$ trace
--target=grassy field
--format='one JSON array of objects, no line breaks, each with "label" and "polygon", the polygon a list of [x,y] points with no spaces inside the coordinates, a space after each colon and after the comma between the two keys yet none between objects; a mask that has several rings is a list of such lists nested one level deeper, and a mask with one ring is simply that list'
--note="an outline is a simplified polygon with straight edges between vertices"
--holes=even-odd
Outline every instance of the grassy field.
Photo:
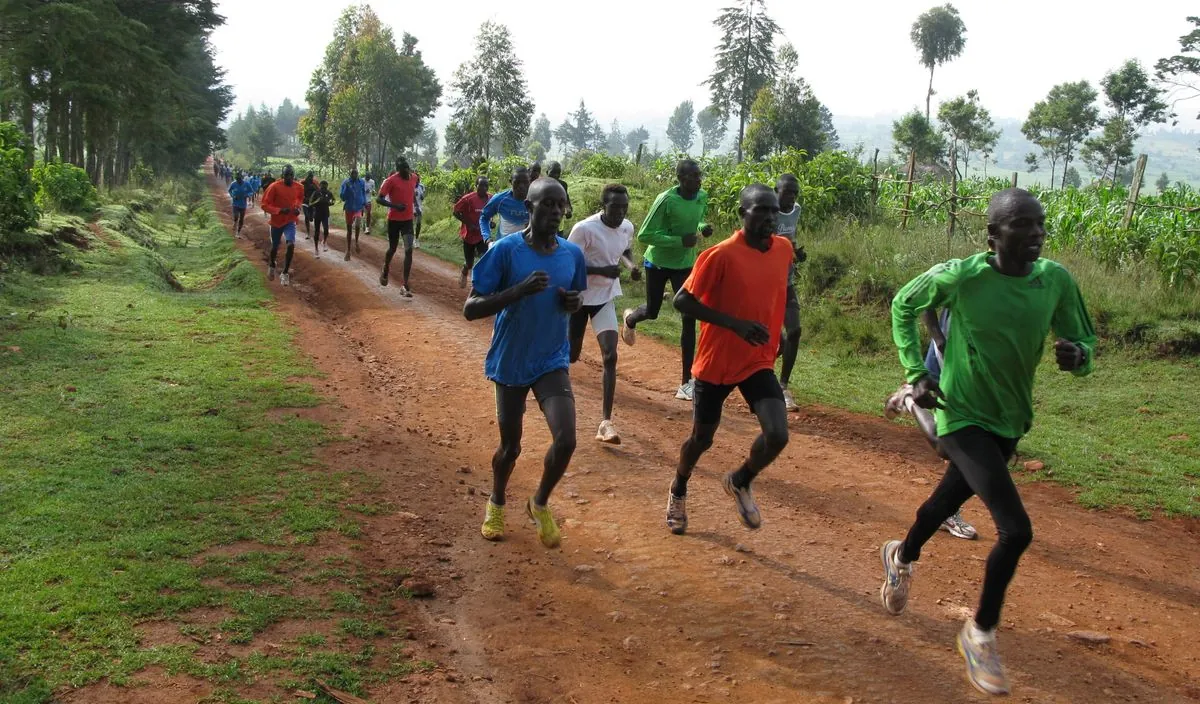
[{"label": "grassy field", "polygon": [[[1157,513],[1200,517],[1200,425],[1194,409],[1200,406],[1200,371],[1195,354],[1200,351],[1200,291],[1167,289],[1158,277],[1133,265],[1117,272],[1078,255],[1059,258],[1077,277],[1105,339],[1095,374],[1082,380],[1059,372],[1050,360],[1042,365],[1035,390],[1036,427],[1022,444],[1020,454],[1043,460],[1045,469],[1036,473],[1021,471],[1022,480],[1058,482],[1078,489],[1080,502],[1091,507],[1128,509],[1145,518]],[[980,251],[980,239],[958,238],[948,246],[944,233],[929,229],[904,233],[888,227],[835,224],[822,232],[803,235],[810,261],[802,266],[798,284],[804,307],[804,340],[791,383],[798,401],[879,415],[883,400],[902,379],[891,338],[888,304],[898,287],[932,263]],[[423,251],[457,263],[462,261],[456,221],[435,214],[422,237]],[[597,210],[600,181],[574,178],[570,181],[577,219]],[[678,339],[679,318],[667,303],[659,320],[640,325],[638,329],[666,339]],[[644,301],[644,286],[625,277],[623,307]],[[630,219],[641,222],[651,194],[635,193]]]},{"label": "grassy field", "polygon": [[[318,400],[308,384],[290,380],[309,371],[288,330],[271,311],[261,275],[234,249],[231,239],[203,207],[183,217],[169,204],[138,216],[122,204],[104,207],[102,222],[119,247],[94,243],[92,250],[75,253],[75,274],[46,277],[11,272],[0,280],[0,411],[4,419],[0,451],[0,703],[51,702],[55,692],[106,678],[124,684],[149,664],[207,679],[218,685],[214,701],[238,701],[238,685],[261,679],[305,688],[316,676],[347,690],[420,667],[391,649],[384,604],[368,598],[366,578],[351,554],[309,562],[304,550],[357,535],[360,526],[340,506],[364,490],[358,473],[319,467],[313,452],[330,438],[319,425],[271,409],[315,406]],[[247,643],[272,624],[289,618],[311,621],[312,633],[275,649],[214,661],[196,656],[198,648],[215,641]],[[139,623],[163,620],[193,645],[148,645],[139,637]],[[320,585],[322,598],[294,597],[294,586]],[[199,625],[187,615],[201,606],[218,615]],[[249,540],[251,549],[230,556],[219,546]]]}]

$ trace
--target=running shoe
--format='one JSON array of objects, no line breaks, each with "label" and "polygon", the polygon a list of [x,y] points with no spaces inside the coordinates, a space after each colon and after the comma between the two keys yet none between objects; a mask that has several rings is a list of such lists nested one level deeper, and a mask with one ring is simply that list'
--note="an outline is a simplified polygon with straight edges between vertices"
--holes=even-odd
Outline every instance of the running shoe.
[{"label": "running shoe", "polygon": [[967,540],[972,540],[976,539],[977,535],[975,528],[962,517],[960,512],[956,512],[954,515],[944,521],[939,528],[948,532],[955,537]]},{"label": "running shoe", "polygon": [[548,548],[554,548],[559,546],[561,539],[560,531],[548,507],[537,507],[531,496],[526,505],[527,513],[536,525],[538,537],[542,544]]},{"label": "running shoe", "polygon": [[786,410],[789,412],[797,412],[801,409],[795,401],[790,389],[783,387],[783,394]]},{"label": "running shoe", "polygon": [[421,249],[420,240],[418,239],[414,239],[414,249]]},{"label": "running shoe", "polygon": [[626,344],[631,346],[635,344],[636,340],[636,335],[635,328],[627,323],[627,318],[635,312],[631,309],[626,309],[623,313],[620,328],[620,334],[621,338]]},{"label": "running shoe", "polygon": [[388,284],[388,273],[389,272],[385,271],[381,273],[379,280],[380,285],[386,287]]},{"label": "running shoe", "polygon": [[676,399],[688,401],[692,401],[694,396],[694,379],[690,379],[689,381],[679,386],[676,395]]},{"label": "running shoe", "polygon": [[899,557],[903,541],[893,540],[884,544],[881,549],[881,556],[885,573],[885,578],[881,588],[881,601],[886,610],[893,615],[901,615],[906,608],[913,572],[913,567],[911,563],[907,564],[900,562]]},{"label": "running shoe", "polygon": [[673,534],[680,535],[685,534],[688,521],[686,511],[686,497],[676,497],[669,489],[666,517],[666,523],[668,527]]},{"label": "running shoe", "polygon": [[485,513],[485,520],[481,528],[481,534],[486,540],[493,541],[498,541],[502,539],[504,534],[504,507],[493,503],[489,500],[487,503]]},{"label": "running shoe", "polygon": [[412,298],[413,296],[411,289],[404,285],[402,285],[399,290],[400,295],[407,298]]},{"label": "running shoe", "polygon": [[957,650],[964,657],[967,667],[967,676],[972,685],[982,692],[995,695],[1008,694],[1010,690],[1008,680],[997,649],[995,631],[982,631],[975,626],[972,617],[967,620],[956,639]]},{"label": "running shoe", "polygon": [[324,252],[328,252],[329,251],[329,247],[327,243],[323,243],[322,247]]},{"label": "running shoe", "polygon": [[321,249],[317,248],[314,254],[314,258],[319,259],[320,257],[320,250]]},{"label": "running shoe", "polygon": [[466,287],[467,279],[467,272],[461,272],[459,280],[459,285],[460,289]]},{"label": "running shoe", "polygon": [[886,418],[890,420],[908,411],[907,399],[911,398],[913,391],[913,387],[908,384],[904,384],[895,392],[886,399],[884,406],[884,413]]},{"label": "running shoe", "polygon": [[344,261],[350,261],[351,259],[351,253],[348,245],[346,252],[345,251]]},{"label": "running shoe", "polygon": [[722,485],[726,493],[734,499],[740,521],[746,528],[755,530],[761,527],[762,522],[761,515],[753,497],[750,487],[739,488],[733,485],[733,473],[726,473],[722,480]]},{"label": "running shoe", "polygon": [[290,285],[290,275],[286,272],[281,273],[279,278],[281,285],[286,286]]},{"label": "running shoe", "polygon": [[268,279],[273,281],[275,279],[276,269],[275,265],[270,265],[268,272]]},{"label": "running shoe", "polygon": [[621,439],[614,425],[611,420],[602,420],[599,426],[596,438],[601,443],[618,445],[621,444]]}]

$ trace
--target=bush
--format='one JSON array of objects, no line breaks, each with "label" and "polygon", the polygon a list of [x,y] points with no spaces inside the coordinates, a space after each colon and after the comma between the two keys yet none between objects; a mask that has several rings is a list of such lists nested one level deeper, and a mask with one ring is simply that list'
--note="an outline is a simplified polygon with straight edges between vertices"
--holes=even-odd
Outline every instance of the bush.
[{"label": "bush", "polygon": [[624,177],[629,163],[625,158],[601,153],[591,154],[580,166],[579,172],[582,176],[610,180],[618,180]]},{"label": "bush", "polygon": [[0,122],[0,244],[4,240],[6,234],[23,232],[37,224],[39,213],[35,197],[36,191],[26,164],[26,150],[29,146],[25,135],[16,124],[9,122]]},{"label": "bush", "polygon": [[37,187],[37,204],[42,208],[74,213],[89,213],[97,207],[97,193],[85,170],[73,165],[57,162],[38,164],[33,171],[33,180]]}]

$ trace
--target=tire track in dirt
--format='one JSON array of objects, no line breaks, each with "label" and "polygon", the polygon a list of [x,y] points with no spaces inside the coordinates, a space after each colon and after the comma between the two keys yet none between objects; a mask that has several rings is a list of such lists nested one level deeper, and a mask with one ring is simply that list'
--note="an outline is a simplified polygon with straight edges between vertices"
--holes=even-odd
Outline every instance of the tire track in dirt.
[{"label": "tire track in dirt", "polygon": [[[689,424],[690,408],[673,399],[678,352],[646,338],[622,350],[615,416],[626,443],[615,449],[593,443],[590,430],[599,419],[600,375],[594,343],[585,344],[585,361],[571,370],[579,408],[580,448],[553,502],[565,534],[563,549],[546,552],[519,515],[510,515],[508,540],[492,545],[477,536],[496,438],[492,392],[481,371],[491,324],[465,322],[455,266],[416,253],[412,283],[419,294],[408,300],[376,283],[385,245],[371,237],[350,263],[331,255],[316,261],[300,235],[292,290],[273,285],[281,312],[297,322],[301,348],[338,349],[318,362],[331,375],[324,388],[352,439],[327,460],[367,471],[397,510],[366,521],[364,555],[378,569],[409,568],[436,586],[437,597],[419,605],[431,650],[452,668],[446,674],[412,677],[375,692],[377,701],[442,701],[449,690],[477,702],[720,701],[728,697],[757,702],[961,702],[973,696],[952,645],[955,630],[974,602],[994,532],[977,501],[968,505],[967,516],[981,528],[981,541],[969,543],[938,535],[919,567],[908,614],[890,619],[878,604],[878,545],[903,533],[941,467],[913,431],[876,419],[814,408],[792,417],[792,443],[755,486],[766,524],[755,534],[741,528],[715,478],[740,462],[758,427],[742,403],[730,403],[714,448],[702,461],[690,497],[691,533],[683,538],[666,533],[662,514],[674,459]],[[1140,522],[1118,514],[1085,511],[1061,488],[1029,485],[1023,491],[1038,534],[1012,586],[1000,641],[1017,695],[1027,701],[1191,701],[1200,699],[1194,632],[1200,627],[1196,521]],[[510,506],[516,509],[535,485],[548,435],[531,407],[523,456],[513,477]],[[261,267],[267,231],[260,213],[250,212],[242,246]],[[1112,641],[1088,647],[1065,636],[1071,630],[1101,631]],[[335,229],[330,255],[345,241]]]}]

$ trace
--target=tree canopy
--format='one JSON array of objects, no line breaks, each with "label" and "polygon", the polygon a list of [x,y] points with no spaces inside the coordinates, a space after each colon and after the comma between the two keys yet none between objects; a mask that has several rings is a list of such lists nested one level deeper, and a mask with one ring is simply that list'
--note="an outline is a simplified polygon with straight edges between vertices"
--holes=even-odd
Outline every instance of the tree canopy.
[{"label": "tree canopy", "polygon": [[714,24],[721,31],[722,37],[717,48],[714,69],[707,81],[711,94],[711,104],[725,120],[736,114],[738,125],[736,156],[738,163],[743,159],[742,143],[751,108],[760,91],[771,82],[775,74],[776,64],[774,47],[776,36],[782,34],[780,27],[766,12],[766,0],[742,0],[740,4],[722,9]]},{"label": "tree canopy", "polygon": [[[510,31],[505,25],[485,20],[475,39],[476,56],[459,66],[455,72],[452,87],[457,96],[450,103],[453,109],[452,120],[446,131],[447,141],[451,151],[470,155],[475,160],[491,158],[497,147],[505,154],[516,154],[525,145],[530,132],[530,121],[534,108],[523,71],[523,64],[512,49],[513,42]],[[549,150],[549,143],[541,145]]]},{"label": "tree canopy", "polygon": [[680,103],[675,109],[668,122],[666,134],[674,149],[679,152],[687,153],[695,140],[694,106],[692,101],[688,100]]},{"label": "tree canopy", "polygon": [[934,94],[933,84],[934,68],[962,54],[965,47],[966,28],[956,8],[951,3],[928,10],[919,16],[911,28],[910,38],[920,55],[920,64],[929,69],[930,77],[926,100],[925,118],[929,120],[931,112],[931,101]]}]

